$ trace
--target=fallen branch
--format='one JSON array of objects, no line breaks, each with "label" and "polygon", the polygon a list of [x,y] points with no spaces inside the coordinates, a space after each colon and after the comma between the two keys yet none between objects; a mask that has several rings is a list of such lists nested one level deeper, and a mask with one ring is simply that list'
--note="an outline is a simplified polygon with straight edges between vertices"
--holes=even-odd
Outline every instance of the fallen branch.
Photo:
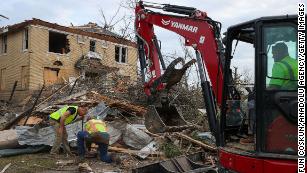
[{"label": "fallen branch", "polygon": [[216,151],[216,147],[211,146],[203,143],[200,141],[194,139],[188,136],[181,133],[176,132],[175,135],[176,135],[191,142],[200,146],[204,148],[212,151]]}]

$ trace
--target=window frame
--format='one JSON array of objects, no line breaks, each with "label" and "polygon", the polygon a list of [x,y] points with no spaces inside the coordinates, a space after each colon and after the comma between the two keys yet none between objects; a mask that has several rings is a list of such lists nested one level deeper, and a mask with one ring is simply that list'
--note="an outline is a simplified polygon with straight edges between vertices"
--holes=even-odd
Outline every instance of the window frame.
[{"label": "window frame", "polygon": [[3,34],[2,36],[1,34],[1,54],[7,54],[8,45],[7,42],[8,35],[7,34]]},{"label": "window frame", "polygon": [[[127,64],[128,62],[128,48],[127,46],[119,45],[115,45],[115,51],[114,49],[115,53],[115,61],[118,63],[123,64]],[[126,49],[125,54],[125,61],[122,61],[123,57],[122,51],[123,53],[122,49]],[[118,60],[117,62],[116,55],[116,49],[118,46],[119,50],[118,56],[119,56]]]},{"label": "window frame", "polygon": [[[265,24],[263,27],[263,41],[265,38],[265,28],[282,27],[291,27],[295,29],[296,33],[296,38],[298,37],[297,32],[297,30],[296,25],[290,22],[282,22],[284,23],[272,24]],[[264,88],[267,90],[271,90],[273,89],[269,89],[267,81],[267,78],[271,80],[272,79],[280,79],[275,77],[269,76],[268,67],[268,60],[269,56],[267,55],[266,54],[264,63],[265,65],[265,69],[263,69],[265,74],[264,83]],[[294,90],[276,89],[275,89],[273,90],[279,91],[296,91]],[[296,52],[297,53],[298,46],[297,39],[295,43],[296,45],[296,49],[295,54]],[[267,51],[267,48],[265,48],[263,49]],[[296,53],[296,58],[296,60],[298,56]],[[272,47],[269,49],[272,50]],[[264,44],[263,45],[264,47]],[[289,50],[289,47],[288,48]]]},{"label": "window frame", "polygon": [[[96,52],[96,42],[98,41],[91,39],[89,45],[89,51],[91,51],[92,52]],[[94,45],[91,45],[91,43],[94,43]],[[92,47],[93,47],[93,51],[92,51]]]},{"label": "window frame", "polygon": [[26,27],[23,31],[23,35],[22,46],[22,50],[25,51],[29,49],[29,29],[27,28]]},{"label": "window frame", "polygon": [[[69,41],[70,41],[68,37],[70,35],[66,33],[53,30],[48,30],[48,53],[50,53],[60,55],[66,55],[70,54],[71,50],[71,47]],[[54,47],[52,48],[51,49],[51,45],[55,44],[54,42],[54,38],[53,39],[51,42],[51,38],[50,34],[59,35],[65,35],[65,40],[66,38],[65,43],[66,45],[62,47],[61,48],[60,52],[56,52]],[[68,47],[66,46],[67,44],[68,46]],[[56,36],[52,36],[54,37],[55,37]],[[64,49],[64,53],[63,51]],[[52,43],[54,44],[51,44]]]}]

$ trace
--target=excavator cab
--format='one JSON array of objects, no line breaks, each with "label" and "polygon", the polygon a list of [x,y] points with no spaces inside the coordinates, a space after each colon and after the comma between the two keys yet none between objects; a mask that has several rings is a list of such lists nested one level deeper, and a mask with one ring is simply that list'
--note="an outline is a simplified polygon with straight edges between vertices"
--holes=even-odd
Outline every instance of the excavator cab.
[{"label": "excavator cab", "polygon": [[[230,82],[229,75],[229,70],[225,70],[224,79],[222,110],[219,127],[221,132],[216,136],[220,138],[220,144],[221,148],[219,153],[220,167],[220,172],[260,172],[264,173],[273,172],[282,172],[293,173],[297,172],[297,154],[298,150],[297,145],[297,133],[298,129],[297,122],[298,109],[297,88],[297,57],[298,41],[297,30],[297,16],[288,16],[264,17],[236,25],[228,28],[225,41],[226,49],[226,54],[225,69],[230,69],[233,62],[236,61],[233,57],[236,45],[240,42],[251,45],[254,49],[253,61],[253,72],[254,76],[252,89],[249,90],[251,94],[247,100],[254,105],[247,107],[248,114],[245,123],[255,128],[252,133],[252,139],[250,144],[243,144],[238,141],[241,139],[231,139],[227,137],[227,129],[229,128],[228,117],[230,115],[228,99]],[[240,57],[242,61],[248,57]],[[251,63],[246,65],[252,65]],[[253,121],[248,120],[253,119]]]}]

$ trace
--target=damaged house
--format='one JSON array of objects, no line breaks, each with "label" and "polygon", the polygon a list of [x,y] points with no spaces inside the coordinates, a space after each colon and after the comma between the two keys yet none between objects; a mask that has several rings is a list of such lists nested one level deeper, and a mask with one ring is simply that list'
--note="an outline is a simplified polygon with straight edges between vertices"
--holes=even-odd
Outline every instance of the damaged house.
[{"label": "damaged house", "polygon": [[[14,85],[17,80],[17,85],[14,97],[20,99],[31,93],[31,91],[40,89],[43,84],[48,85],[67,81],[72,77],[77,77],[87,72],[94,73],[102,69],[108,72],[113,71],[120,75],[127,77],[132,80],[136,80],[137,76],[137,49],[135,43],[120,37],[112,32],[106,31],[93,22],[86,25],[76,27],[76,26],[67,27],[37,19],[33,19],[0,29],[0,100],[5,100],[9,98]],[[94,62],[87,63],[83,62],[87,59],[92,59]],[[87,66],[89,64],[93,65],[91,67]]]}]

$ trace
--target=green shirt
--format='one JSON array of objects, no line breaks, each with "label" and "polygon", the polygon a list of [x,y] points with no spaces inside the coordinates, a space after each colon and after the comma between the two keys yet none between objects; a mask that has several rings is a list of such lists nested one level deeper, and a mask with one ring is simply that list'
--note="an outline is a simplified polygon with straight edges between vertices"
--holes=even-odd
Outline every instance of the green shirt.
[{"label": "green shirt", "polygon": [[277,86],[280,88],[278,89],[283,89],[292,90],[297,89],[298,69],[298,64],[297,60],[290,57],[291,56],[287,56],[278,62],[275,62],[272,69],[272,78],[270,81],[269,86]]}]

